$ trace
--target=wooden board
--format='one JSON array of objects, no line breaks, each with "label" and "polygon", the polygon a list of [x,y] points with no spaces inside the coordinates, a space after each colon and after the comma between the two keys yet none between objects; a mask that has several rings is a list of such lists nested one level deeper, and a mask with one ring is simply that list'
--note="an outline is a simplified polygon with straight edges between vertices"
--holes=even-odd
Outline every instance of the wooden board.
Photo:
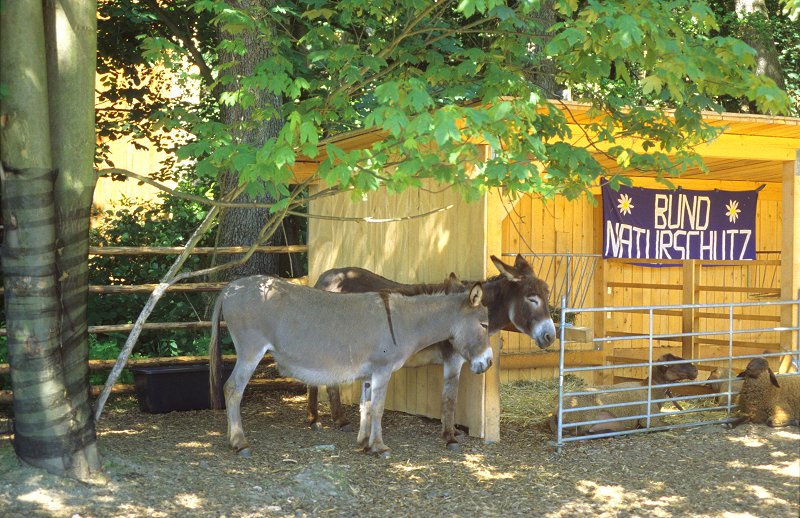
[{"label": "wooden board", "polygon": [[[483,279],[486,273],[485,229],[487,218],[487,203],[485,199],[474,203],[466,203],[455,190],[428,183],[423,190],[410,189],[400,194],[391,195],[382,190],[372,194],[365,200],[354,200],[346,193],[312,202],[308,212],[313,215],[353,218],[406,218],[438,209],[446,209],[424,217],[386,223],[342,221],[313,218],[309,220],[309,279],[312,284],[325,270],[336,267],[359,266],[400,282],[442,282],[451,271],[463,279]],[[439,419],[441,410],[442,366],[403,368],[393,375],[387,395],[386,408]],[[462,374],[456,414],[457,423],[468,427],[471,435],[485,437],[485,375],[474,375],[466,369]],[[360,387],[352,386],[341,392],[345,403],[358,403]]]}]

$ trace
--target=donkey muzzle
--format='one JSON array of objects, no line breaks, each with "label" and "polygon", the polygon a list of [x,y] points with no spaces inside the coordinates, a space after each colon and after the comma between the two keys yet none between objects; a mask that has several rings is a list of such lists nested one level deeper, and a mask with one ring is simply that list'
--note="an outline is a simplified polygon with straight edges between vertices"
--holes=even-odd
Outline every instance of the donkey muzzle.
[{"label": "donkey muzzle", "polygon": [[543,349],[549,346],[555,341],[556,335],[556,331],[555,326],[552,320],[547,320],[537,325],[536,325],[531,335],[535,340],[538,346]]},{"label": "donkey muzzle", "polygon": [[492,366],[493,362],[493,356],[491,348],[487,348],[480,356],[473,358],[470,364],[470,368],[473,373],[479,374],[484,372]]}]

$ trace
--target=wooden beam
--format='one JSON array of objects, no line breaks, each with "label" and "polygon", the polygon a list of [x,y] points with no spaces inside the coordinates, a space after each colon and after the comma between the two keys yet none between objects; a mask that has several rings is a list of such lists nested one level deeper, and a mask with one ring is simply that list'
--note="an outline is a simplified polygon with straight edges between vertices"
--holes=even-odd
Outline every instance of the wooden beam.
[{"label": "wooden beam", "polygon": [[[614,356],[610,356],[606,358],[606,363],[617,364],[632,364],[636,363],[647,364],[648,360],[647,358],[628,356],[615,355]],[[699,364],[696,366],[698,370],[713,371],[716,367],[709,365],[703,364]]]},{"label": "wooden beam", "polygon": [[[296,392],[306,391],[306,385],[298,381],[291,378],[276,378],[272,379],[253,379],[248,382],[247,389],[282,390]],[[135,394],[135,385],[125,384],[117,384],[112,387],[111,394]],[[10,405],[13,401],[13,390],[0,390],[0,405]],[[90,386],[90,395],[97,398],[104,386],[97,385]]]},{"label": "wooden beam", "polygon": [[[199,365],[208,364],[209,360],[207,356],[178,356],[176,357],[138,358],[131,358],[126,363],[126,368],[148,367],[177,365]],[[93,360],[88,362],[90,372],[109,370],[114,367],[116,360]],[[8,363],[0,363],[0,375],[10,374],[10,367]],[[270,366],[275,363],[270,354],[266,354],[260,363]],[[222,355],[223,362],[232,363],[236,361],[237,355]]]},{"label": "wooden beam", "polygon": [[[498,333],[489,339],[496,365],[488,370],[483,376],[482,401],[482,437],[485,443],[499,442],[500,438],[500,383],[502,336]],[[484,253],[484,279],[494,275],[495,268],[491,260],[492,255],[502,259],[503,246],[502,237],[502,223],[508,211],[507,201],[499,189],[492,189],[484,197],[484,218],[483,231]],[[481,162],[485,162],[491,159],[491,148],[485,144],[482,148]]]},{"label": "wooden beam", "polygon": [[[567,325],[564,330],[565,341],[569,342],[584,343],[591,343],[595,335],[593,329],[587,327]],[[503,331],[513,332],[522,334],[513,324],[509,323],[503,329]],[[560,324],[556,324],[556,336],[560,338],[560,331],[561,327]]]},{"label": "wooden beam", "polygon": [[[146,255],[176,255],[184,252],[184,247],[139,247],[91,246],[89,249],[89,255],[108,255],[119,256],[123,255],[127,256]],[[249,251],[251,247],[241,246],[235,247],[196,247],[192,252],[193,255],[207,255],[216,253],[221,255],[238,254],[242,254]],[[261,253],[303,253],[308,251],[308,245],[289,245],[285,246],[261,246],[256,248],[256,252]]]},{"label": "wooden beam", "polygon": [[[786,300],[794,300],[800,298],[800,149],[797,149],[792,160],[785,163],[783,173],[782,227],[781,282],[781,299]],[[787,327],[797,327],[798,323],[797,307],[789,306],[782,306],[781,311],[781,325]],[[798,341],[798,332],[781,332],[781,349],[787,351],[797,350],[800,345]],[[788,356],[784,357],[779,368],[780,372],[791,372],[794,368]]]},{"label": "wooden beam", "polygon": [[[508,370],[541,368],[545,367],[554,368],[559,366],[559,351],[550,352],[526,353],[505,353],[501,355],[501,364],[502,368]],[[576,351],[576,352],[565,352],[565,364],[571,366],[603,365],[603,355],[602,351]]]},{"label": "wooden beam", "polygon": [[642,283],[632,282],[610,281],[605,284],[611,288],[630,288],[651,289],[674,290],[682,290],[682,286],[672,285],[668,285],[657,283]]},{"label": "wooden beam", "polygon": [[[719,157],[729,159],[779,161],[789,161],[794,159],[798,143],[798,138],[786,137],[747,135],[724,133],[712,141],[698,146],[694,149],[703,157]],[[618,137],[614,143],[604,142],[591,142],[594,148],[604,152],[615,146],[621,146],[632,149],[638,152],[644,152],[643,144],[644,140],[640,138]],[[565,139],[565,142],[578,146],[585,146],[590,143],[591,135],[587,138],[585,129],[578,125],[571,124],[572,138]]]},{"label": "wooden beam", "polygon": [[[594,231],[593,240],[593,252],[601,255],[595,268],[593,281],[593,303],[595,307],[606,307],[606,298],[609,290],[608,275],[608,263],[603,256],[603,217],[602,196],[598,195],[595,198],[595,203],[592,214]],[[606,321],[609,315],[604,312],[597,312],[593,314],[592,324],[595,336],[606,337]],[[605,371],[596,371],[593,377],[593,382],[598,385],[606,384],[611,380]],[[607,342],[602,342],[600,346],[600,364],[605,356],[614,352]]]},{"label": "wooden beam", "polygon": [[500,333],[498,333],[490,338],[490,344],[492,348],[494,358],[496,359],[496,365],[488,370],[484,375],[484,397],[483,412],[484,416],[483,423],[483,438],[486,443],[498,442],[500,438],[500,383],[502,338]]}]

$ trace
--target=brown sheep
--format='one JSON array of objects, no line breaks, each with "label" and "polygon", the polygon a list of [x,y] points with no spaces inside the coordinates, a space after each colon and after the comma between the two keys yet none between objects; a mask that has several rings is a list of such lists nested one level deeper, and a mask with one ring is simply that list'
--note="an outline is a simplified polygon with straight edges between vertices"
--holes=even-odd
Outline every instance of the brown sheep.
[{"label": "brown sheep", "polygon": [[744,379],[738,402],[739,406],[739,417],[730,423],[731,427],[735,427],[744,422],[764,423],[771,427],[798,426],[800,422],[800,376],[783,377],[779,382],[765,358],[754,358],[749,363],[745,371],[740,374]]},{"label": "brown sheep", "polygon": [[[583,391],[599,391],[595,394],[570,396],[565,399],[566,408],[588,407],[620,403],[635,403],[624,406],[600,409],[589,408],[585,410],[563,413],[564,424],[647,414],[647,393],[648,379],[641,382],[629,382],[606,386],[584,388]],[[691,362],[667,365],[656,365],[652,367],[653,386],[685,380],[694,380],[697,376],[697,368]],[[574,427],[564,427],[563,433],[573,435],[595,434],[627,430],[646,427],[646,418],[634,419]],[[654,388],[651,394],[651,399],[663,399],[671,395],[666,388]],[[556,433],[557,429],[558,401],[555,402],[556,409],[549,421],[551,430]],[[645,387],[640,390],[635,390],[607,393],[599,392],[605,389],[631,388],[633,387]],[[684,359],[671,354],[663,354],[657,361],[679,361]],[[659,413],[663,403],[650,403],[650,415]],[[651,418],[651,424],[657,426],[660,420]]]}]

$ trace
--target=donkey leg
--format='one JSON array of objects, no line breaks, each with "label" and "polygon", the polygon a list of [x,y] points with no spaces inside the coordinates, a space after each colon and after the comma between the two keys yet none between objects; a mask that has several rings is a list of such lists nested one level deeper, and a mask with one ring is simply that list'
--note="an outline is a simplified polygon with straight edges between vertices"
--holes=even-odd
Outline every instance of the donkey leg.
[{"label": "donkey leg", "polygon": [[341,401],[339,386],[333,385],[331,386],[327,386],[327,390],[331,412],[331,416],[336,427],[343,431],[352,431],[352,427],[349,422],[345,414]]},{"label": "donkey leg", "polygon": [[458,450],[459,446],[456,438],[458,433],[455,427],[455,411],[460,375],[462,367],[465,361],[461,356],[454,354],[445,360],[443,364],[443,377],[442,406],[442,436],[450,450]]},{"label": "donkey leg", "polygon": [[321,424],[319,420],[318,407],[318,394],[319,390],[317,386],[311,385],[307,385],[307,421],[310,427],[317,430],[321,428]]},{"label": "donkey leg", "polygon": [[362,383],[362,388],[360,402],[360,421],[359,432],[357,438],[357,443],[359,447],[367,449],[370,432],[369,426],[371,418],[372,404],[371,380],[364,380]]},{"label": "donkey leg", "polygon": [[228,422],[228,435],[230,444],[241,456],[250,457],[250,449],[243,430],[240,408],[243,392],[255,369],[266,351],[266,345],[253,354],[243,354],[237,357],[237,361],[231,374],[224,386],[224,392]]},{"label": "donkey leg", "polygon": [[372,392],[371,425],[368,452],[386,457],[390,449],[383,443],[382,434],[382,425],[381,421],[384,410],[386,393],[387,393],[388,383],[391,372],[387,374],[381,373],[373,373],[372,380]]}]

